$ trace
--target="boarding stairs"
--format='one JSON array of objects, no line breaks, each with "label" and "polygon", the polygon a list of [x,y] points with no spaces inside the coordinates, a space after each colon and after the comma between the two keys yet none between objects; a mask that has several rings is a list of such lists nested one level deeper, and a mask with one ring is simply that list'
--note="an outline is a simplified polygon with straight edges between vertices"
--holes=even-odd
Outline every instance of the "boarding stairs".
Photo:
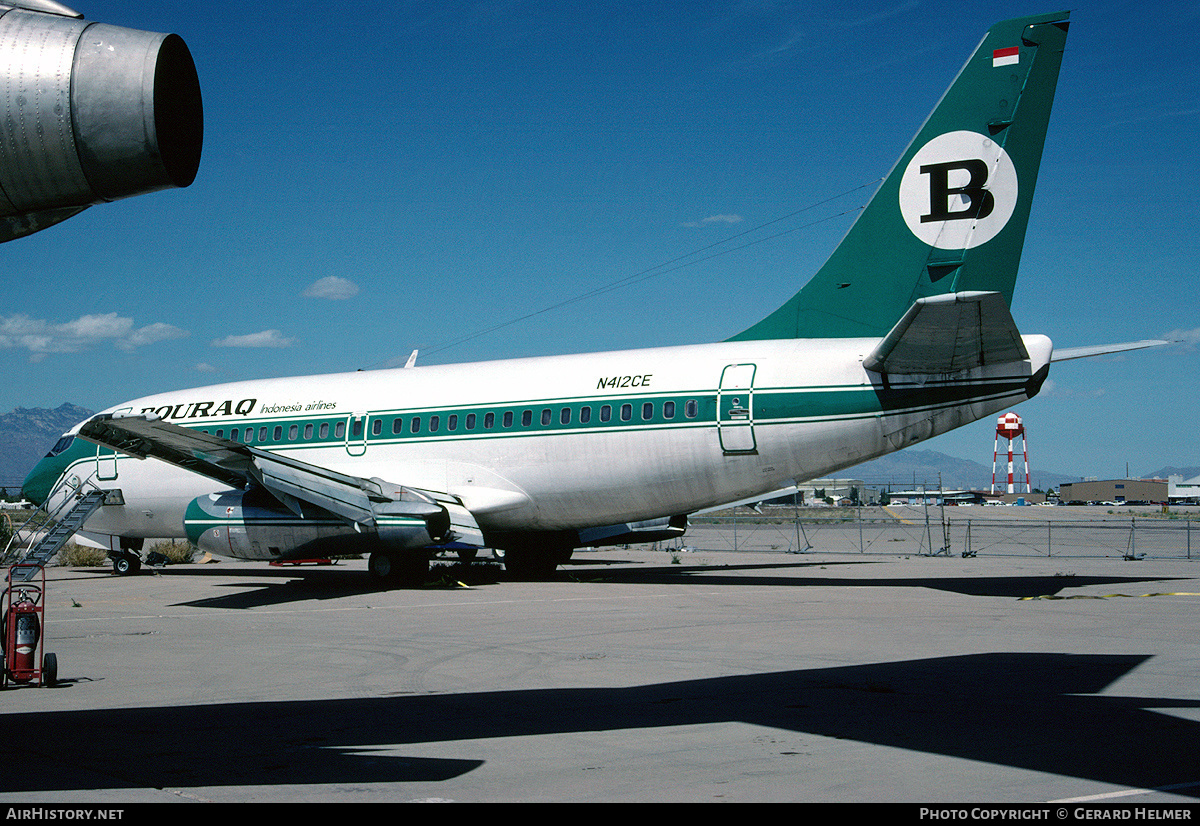
[{"label": "boarding stairs", "polygon": [[[43,504],[20,529],[15,529],[0,561],[0,567],[8,568],[13,565],[11,575],[13,582],[25,582],[38,575],[42,569],[82,526],[87,519],[103,504],[109,492],[101,489],[89,482],[83,483],[75,481],[73,485],[74,491],[50,512]],[[27,550],[18,538],[41,518],[49,528]],[[56,498],[53,493],[46,500],[47,504]]]}]

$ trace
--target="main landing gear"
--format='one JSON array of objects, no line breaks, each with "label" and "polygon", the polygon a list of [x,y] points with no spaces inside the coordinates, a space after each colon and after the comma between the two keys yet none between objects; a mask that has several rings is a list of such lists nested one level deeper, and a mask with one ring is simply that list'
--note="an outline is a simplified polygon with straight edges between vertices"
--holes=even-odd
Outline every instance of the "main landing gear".
[{"label": "main landing gear", "polygon": [[429,558],[424,552],[404,553],[390,553],[378,551],[370,554],[368,561],[368,571],[372,578],[381,583],[413,585],[420,585],[424,583],[429,571]]},{"label": "main landing gear", "polygon": [[[569,561],[573,552],[572,548],[520,546],[506,549],[493,549],[495,556],[502,560],[510,580],[517,581],[543,581],[552,578],[558,566]],[[424,584],[429,572],[429,558],[424,552],[391,552],[377,551],[370,554],[368,561],[368,572],[373,579],[381,584],[414,586]],[[459,552],[460,561],[468,563],[475,557],[474,553],[467,556]]]},{"label": "main landing gear", "polygon": [[567,563],[573,554],[573,548],[518,547],[503,550],[502,555],[506,571],[513,579],[523,581],[540,581],[552,578],[558,565]]}]

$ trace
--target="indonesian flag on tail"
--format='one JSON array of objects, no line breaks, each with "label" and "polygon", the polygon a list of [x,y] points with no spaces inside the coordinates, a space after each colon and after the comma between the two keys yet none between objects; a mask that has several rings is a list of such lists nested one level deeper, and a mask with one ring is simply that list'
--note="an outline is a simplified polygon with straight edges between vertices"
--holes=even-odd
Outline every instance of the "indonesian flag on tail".
[{"label": "indonesian flag on tail", "polygon": [[1019,48],[1015,46],[1011,47],[993,50],[993,68],[998,67],[1016,64],[1019,62]]}]

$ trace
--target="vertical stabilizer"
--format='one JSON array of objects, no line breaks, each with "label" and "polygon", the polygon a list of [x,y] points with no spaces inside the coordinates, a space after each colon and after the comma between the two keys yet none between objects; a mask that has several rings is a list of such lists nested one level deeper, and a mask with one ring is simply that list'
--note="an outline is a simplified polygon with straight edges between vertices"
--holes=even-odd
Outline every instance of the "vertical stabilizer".
[{"label": "vertical stabilizer", "polygon": [[804,288],[776,312],[730,340],[867,337],[884,336],[919,298],[966,291],[999,292],[1007,304],[1011,301],[1067,31],[1067,12],[1009,20],[993,26],[830,259]]}]

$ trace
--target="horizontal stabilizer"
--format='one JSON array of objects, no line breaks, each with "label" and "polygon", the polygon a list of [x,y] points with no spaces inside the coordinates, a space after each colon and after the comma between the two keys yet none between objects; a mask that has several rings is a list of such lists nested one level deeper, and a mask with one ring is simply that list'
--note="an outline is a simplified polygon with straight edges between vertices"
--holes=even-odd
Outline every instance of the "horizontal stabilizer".
[{"label": "horizontal stabilizer", "polygon": [[1172,342],[1161,340],[1144,340],[1140,341],[1117,344],[1086,346],[1082,347],[1055,349],[1052,355],[1051,361],[1056,362],[1096,356],[1166,345]]},{"label": "horizontal stabilizer", "polygon": [[928,374],[951,373],[993,364],[1026,360],[1029,356],[1003,295],[998,292],[973,291],[938,295],[918,299],[862,363],[865,368],[876,372],[894,374]]}]

